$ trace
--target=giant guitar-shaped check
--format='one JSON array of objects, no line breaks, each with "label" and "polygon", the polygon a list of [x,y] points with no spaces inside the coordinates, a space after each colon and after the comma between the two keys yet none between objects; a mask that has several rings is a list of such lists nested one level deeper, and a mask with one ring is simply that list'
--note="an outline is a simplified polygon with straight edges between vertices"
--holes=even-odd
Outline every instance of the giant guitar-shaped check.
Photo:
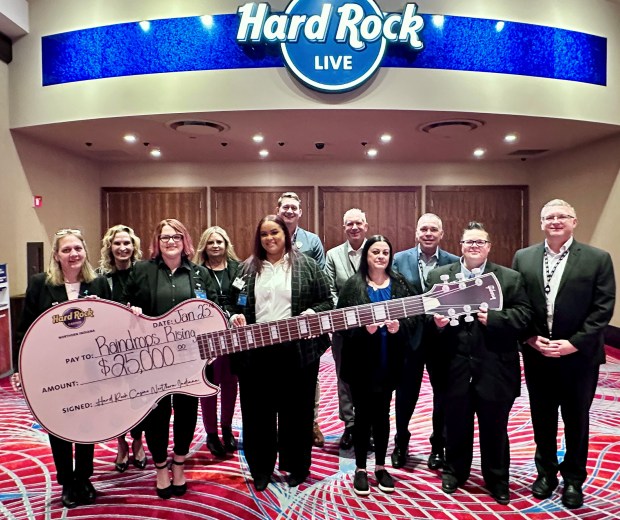
[{"label": "giant guitar-shaped check", "polygon": [[34,416],[45,429],[66,440],[83,443],[101,442],[118,436],[140,422],[163,396],[176,392],[199,396],[213,395],[219,390],[204,377],[204,366],[219,356],[264,346],[367,325],[379,322],[435,312],[454,317],[475,312],[482,303],[494,310],[501,310],[503,305],[501,289],[494,274],[487,274],[470,280],[436,285],[425,294],[295,317],[277,321],[229,329],[226,317],[218,306],[206,300],[192,299],[179,304],[163,316],[155,317],[135,316],[128,307],[102,299],[78,299],[54,306],[37,318],[25,335],[20,355],[20,370],[24,393]]}]

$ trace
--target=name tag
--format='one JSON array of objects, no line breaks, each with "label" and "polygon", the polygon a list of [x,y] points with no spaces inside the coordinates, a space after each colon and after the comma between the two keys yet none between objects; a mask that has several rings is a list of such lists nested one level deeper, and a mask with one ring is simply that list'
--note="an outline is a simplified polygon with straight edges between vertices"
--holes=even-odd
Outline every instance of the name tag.
[{"label": "name tag", "polygon": [[197,289],[195,292],[196,298],[205,299],[205,300],[209,299],[207,297],[206,291]]},{"label": "name tag", "polygon": [[246,284],[244,279],[239,277],[237,277],[232,284],[232,286],[240,290],[242,290]]}]

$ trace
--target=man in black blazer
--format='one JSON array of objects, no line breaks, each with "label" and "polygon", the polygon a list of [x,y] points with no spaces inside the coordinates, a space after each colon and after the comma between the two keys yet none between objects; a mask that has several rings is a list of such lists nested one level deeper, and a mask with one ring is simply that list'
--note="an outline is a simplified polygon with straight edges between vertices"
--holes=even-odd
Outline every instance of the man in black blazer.
[{"label": "man in black blazer", "polygon": [[[396,391],[395,407],[396,425],[395,448],[391,456],[393,468],[401,468],[406,464],[408,457],[408,447],[410,436],[408,427],[418,399],[423,377],[425,363],[434,389],[434,380],[432,371],[434,348],[420,337],[416,341],[411,341],[406,352],[402,379]],[[439,248],[439,245],[444,233],[441,220],[436,214],[426,213],[419,218],[416,229],[416,247],[395,254],[392,267],[422,294],[431,287],[425,280],[433,269],[458,261],[458,257]],[[433,390],[433,431],[430,438],[431,452],[427,464],[430,469],[439,469],[444,463],[444,425],[442,408],[438,400],[438,394]]]},{"label": "man in black blazer", "polygon": [[440,283],[441,275],[447,275],[450,282],[461,275],[466,279],[478,274],[494,273],[503,293],[503,308],[499,310],[472,309],[472,315],[453,320],[438,314],[433,315],[434,325],[429,326],[429,337],[435,336],[433,344],[438,351],[438,361],[434,367],[435,391],[440,393],[445,415],[446,452],[441,489],[446,493],[454,493],[470,476],[474,447],[474,415],[478,420],[482,473],[487,490],[497,502],[504,505],[510,502],[509,483],[510,449],[507,428],[510,411],[516,397],[520,394],[521,376],[518,343],[521,332],[531,319],[531,310],[521,275],[510,269],[487,261],[491,245],[489,236],[480,223],[472,222],[464,232],[461,240],[463,256],[460,261],[433,271],[429,276],[429,283]]},{"label": "man in black blazer", "polygon": [[[564,480],[562,503],[569,508],[577,508],[583,504],[582,486],[587,476],[586,468],[589,438],[589,412],[597,386],[600,364],[605,363],[604,344],[604,331],[613,314],[616,290],[612,260],[608,252],[577,242],[573,237],[573,231],[577,224],[576,212],[572,206],[563,200],[555,199],[546,204],[541,210],[541,228],[545,233],[546,241],[516,252],[512,268],[522,273],[533,310],[533,319],[524,337],[523,355],[525,376],[528,389],[536,449],[535,459],[538,475],[532,487],[532,496],[542,499],[550,497],[558,484],[558,469]],[[557,449],[558,409],[564,421],[566,448],[562,463],[558,464]]]}]

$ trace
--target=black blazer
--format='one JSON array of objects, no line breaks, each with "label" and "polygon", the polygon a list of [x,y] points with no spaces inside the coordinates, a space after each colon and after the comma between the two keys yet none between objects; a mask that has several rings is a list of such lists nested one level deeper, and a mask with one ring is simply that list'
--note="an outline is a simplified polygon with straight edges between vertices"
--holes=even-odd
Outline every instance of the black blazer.
[{"label": "black blazer", "polygon": [[[613,315],[616,289],[612,260],[608,252],[574,241],[571,245],[555,302],[553,321],[553,339],[567,339],[578,349],[577,356],[581,363],[600,364],[605,362],[604,347],[604,331]],[[513,268],[522,274],[533,311],[533,318],[522,339],[537,335],[549,337],[546,313],[546,302],[544,290],[543,267],[544,243],[540,243],[518,251],[513,260]],[[542,354],[525,343],[523,352],[543,358]]]},{"label": "black blazer", "polygon": [[[365,327],[338,332],[343,338],[342,360],[340,371],[340,378],[349,384],[374,384],[376,389],[385,390],[394,390],[398,384],[403,373],[402,369],[405,357],[405,349],[412,348],[411,343],[419,343],[419,332],[422,328],[422,320],[418,317],[400,319],[400,330],[394,334],[387,334],[387,369],[384,381],[372,381],[372,374],[380,362],[381,348],[381,341],[379,333],[369,334]],[[339,295],[337,308],[342,308],[371,303],[367,293],[367,284],[359,272],[347,280]],[[394,273],[392,277],[391,299],[401,298],[418,294],[416,289],[405,280],[403,276]]]},{"label": "black blazer", "polygon": [[[131,305],[142,308],[142,312],[148,316],[156,316],[157,302],[157,281],[161,271],[158,258],[145,261],[140,261],[135,264],[129,278],[122,301],[128,301]],[[186,259],[183,260],[184,265],[190,269],[192,283],[191,281],[192,298],[195,297],[195,290],[206,290],[208,300],[218,303],[217,292],[212,279],[206,268],[193,263]]]},{"label": "black blazer", "polygon": [[[484,273],[494,273],[498,280],[503,294],[503,310],[489,310],[487,326],[482,325],[472,313],[475,321],[468,323],[461,317],[457,326],[447,325],[444,329],[438,330],[431,317],[427,318],[428,333],[436,339],[433,346],[438,349],[436,373],[435,377],[443,395],[449,397],[468,393],[472,384],[478,395],[489,401],[501,401],[513,399],[519,395],[521,379],[518,339],[531,318],[531,310],[521,275],[513,270],[487,261]],[[460,261],[450,265],[434,269],[429,276],[429,283],[441,283],[440,278],[441,274],[448,274],[450,282],[455,280],[455,275],[461,272]]]},{"label": "black blazer", "polygon": [[[31,324],[44,312],[56,304],[68,301],[65,285],[51,285],[46,282],[46,273],[40,273],[33,276],[30,281],[26,292],[23,310],[16,331],[17,345],[13,352],[13,365],[17,370],[18,364],[19,352],[24,337]],[[96,279],[89,283],[81,282],[79,294],[81,297],[90,295],[94,295],[106,299],[111,299],[111,291],[108,283],[105,277],[99,275]]]}]

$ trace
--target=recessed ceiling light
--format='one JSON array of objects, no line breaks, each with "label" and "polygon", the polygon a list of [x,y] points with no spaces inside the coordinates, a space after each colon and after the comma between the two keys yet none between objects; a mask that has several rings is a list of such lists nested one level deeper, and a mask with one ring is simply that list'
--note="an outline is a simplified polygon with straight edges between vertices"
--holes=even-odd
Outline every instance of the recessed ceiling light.
[{"label": "recessed ceiling light", "polygon": [[392,136],[389,134],[383,134],[382,136],[381,134],[380,140],[384,143],[388,143],[392,140]]},{"label": "recessed ceiling light", "polygon": [[151,22],[149,21],[144,20],[139,22],[139,25],[144,32],[148,32],[150,30],[151,26]]},{"label": "recessed ceiling light", "polygon": [[486,151],[485,149],[481,148],[476,148],[473,153],[474,157],[479,158],[483,157],[485,155]]},{"label": "recessed ceiling light", "polygon": [[154,158],[160,158],[162,154],[160,149],[158,148],[154,148],[149,151],[150,155]]},{"label": "recessed ceiling light", "polygon": [[505,134],[504,141],[507,143],[515,143],[518,139],[518,135],[515,133],[510,133],[506,135]]},{"label": "recessed ceiling light", "polygon": [[269,151],[265,149],[263,149],[259,151],[259,154],[261,158],[265,158],[269,156]]},{"label": "recessed ceiling light", "polygon": [[373,158],[377,156],[378,152],[376,149],[372,148],[369,148],[366,153],[369,157]]},{"label": "recessed ceiling light", "polygon": [[129,143],[133,143],[137,142],[137,136],[134,134],[125,134],[123,138],[125,142]]},{"label": "recessed ceiling light", "polygon": [[211,28],[213,25],[213,16],[209,15],[204,15],[200,17],[202,23],[205,28]]},{"label": "recessed ceiling light", "polygon": [[255,143],[261,143],[264,141],[264,137],[260,134],[257,134],[252,137],[252,138]]}]

